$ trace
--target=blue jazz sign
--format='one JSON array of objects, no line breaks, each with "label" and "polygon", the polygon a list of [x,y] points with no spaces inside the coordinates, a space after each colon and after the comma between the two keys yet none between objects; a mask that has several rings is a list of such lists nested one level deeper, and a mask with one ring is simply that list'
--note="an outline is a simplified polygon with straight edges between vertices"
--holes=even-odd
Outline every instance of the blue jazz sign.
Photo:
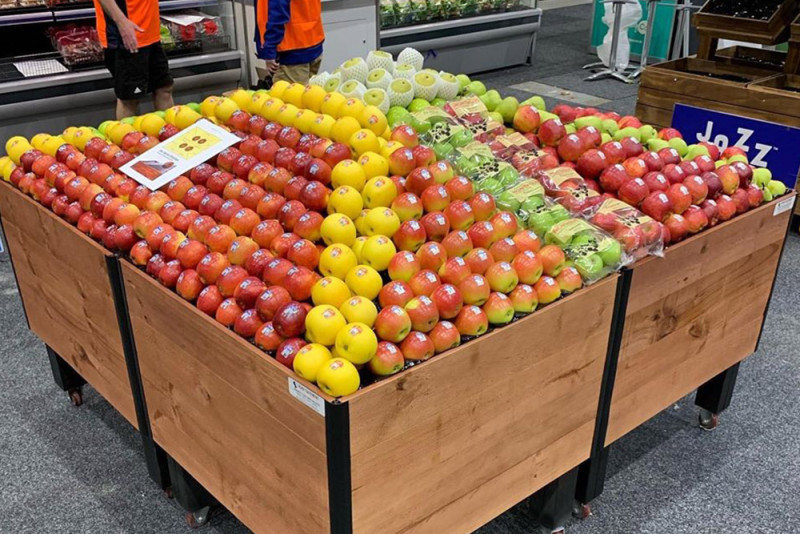
[{"label": "blue jazz sign", "polygon": [[715,145],[722,151],[731,146],[739,147],[746,152],[751,165],[759,167],[768,167],[772,173],[774,178],[782,181],[789,187],[794,187],[800,168],[800,128],[792,127],[716,111],[676,103],[673,114],[672,126],[682,132],[687,143],[709,142]]}]

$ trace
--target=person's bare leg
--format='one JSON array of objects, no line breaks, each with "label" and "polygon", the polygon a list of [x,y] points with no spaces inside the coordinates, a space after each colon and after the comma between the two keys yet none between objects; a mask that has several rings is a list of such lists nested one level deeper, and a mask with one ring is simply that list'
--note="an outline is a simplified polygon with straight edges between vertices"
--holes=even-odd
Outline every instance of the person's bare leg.
[{"label": "person's bare leg", "polygon": [[154,106],[156,110],[166,110],[174,105],[173,94],[172,95],[173,85],[168,86],[157,89],[154,93],[153,102],[154,100]]},{"label": "person's bare leg", "polygon": [[125,100],[117,99],[116,110],[116,117],[118,121],[124,118],[134,116],[138,114],[138,100]]}]

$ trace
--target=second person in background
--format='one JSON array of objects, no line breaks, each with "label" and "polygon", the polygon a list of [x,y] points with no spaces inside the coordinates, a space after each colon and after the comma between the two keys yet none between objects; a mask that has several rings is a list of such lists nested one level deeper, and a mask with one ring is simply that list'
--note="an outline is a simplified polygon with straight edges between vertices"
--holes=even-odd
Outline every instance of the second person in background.
[{"label": "second person in background", "polygon": [[273,82],[281,80],[306,84],[310,77],[319,72],[325,37],[321,13],[321,0],[255,0],[257,29],[256,34],[257,56],[266,61],[266,68]]}]

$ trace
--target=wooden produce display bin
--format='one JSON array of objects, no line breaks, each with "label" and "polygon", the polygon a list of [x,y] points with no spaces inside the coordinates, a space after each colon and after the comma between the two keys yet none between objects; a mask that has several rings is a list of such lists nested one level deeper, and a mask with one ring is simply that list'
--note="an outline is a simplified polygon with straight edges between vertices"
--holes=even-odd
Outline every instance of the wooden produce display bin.
[{"label": "wooden produce display bin", "polygon": [[782,197],[667,249],[665,258],[649,258],[633,266],[631,282],[611,404],[605,444],[609,445],[691,392],[740,362],[756,350],[785,241],[796,193]]},{"label": "wooden produce display bin", "polygon": [[793,100],[791,105],[751,90],[751,84],[775,76],[781,70],[762,63],[751,65],[739,60],[735,61],[729,57],[716,62],[690,57],[647,66],[642,74],[638,96],[636,114],[643,121],[659,127],[671,127],[674,104],[680,103],[796,127],[800,127],[800,93],[789,93],[783,98]]},{"label": "wooden produce display bin", "polygon": [[6,182],[0,184],[0,214],[2,225],[29,327],[48,347],[52,363],[54,358],[64,361],[99,393],[135,427],[139,427],[109,271],[109,265],[117,261],[110,252],[66,222]]},{"label": "wooden produce display bin", "polygon": [[210,318],[127,262],[122,262],[123,277],[150,423],[156,443],[243,523],[256,532],[311,533],[471,532],[588,459],[591,449],[617,289],[617,274],[578,292],[512,324],[338,400],[327,397],[260,350]]}]

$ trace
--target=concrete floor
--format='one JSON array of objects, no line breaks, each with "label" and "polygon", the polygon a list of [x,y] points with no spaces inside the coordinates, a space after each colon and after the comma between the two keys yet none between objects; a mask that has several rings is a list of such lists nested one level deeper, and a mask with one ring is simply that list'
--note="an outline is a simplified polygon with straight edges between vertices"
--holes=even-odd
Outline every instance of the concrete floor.
[{"label": "concrete floor", "polygon": [[[692,398],[686,398],[619,441],[612,450],[604,494],[594,502],[594,515],[583,521],[572,520],[567,526],[569,533],[717,533],[798,532],[800,510],[793,501],[800,478],[800,411],[800,322],[797,299],[800,294],[800,236],[793,234],[788,241],[760,350],[742,365],[733,402],[715,433],[698,430]],[[7,253],[0,254],[0,452],[0,504],[0,533],[64,532],[139,533],[191,533],[176,502],[166,499],[148,478],[136,432],[101,397],[87,387],[84,406],[76,410],[53,383],[43,344],[27,330]],[[583,6],[546,12],[534,65],[482,76],[489,86],[504,88],[531,80],[609,100],[601,107],[631,114],[637,89],[614,82],[585,83],[579,66],[592,60],[585,52],[588,33],[588,7]],[[534,531],[522,505],[507,512],[478,531],[482,534],[520,534]],[[221,513],[203,531],[229,534],[248,532],[231,514]],[[520,89],[503,89],[503,93],[526,97]]]}]

